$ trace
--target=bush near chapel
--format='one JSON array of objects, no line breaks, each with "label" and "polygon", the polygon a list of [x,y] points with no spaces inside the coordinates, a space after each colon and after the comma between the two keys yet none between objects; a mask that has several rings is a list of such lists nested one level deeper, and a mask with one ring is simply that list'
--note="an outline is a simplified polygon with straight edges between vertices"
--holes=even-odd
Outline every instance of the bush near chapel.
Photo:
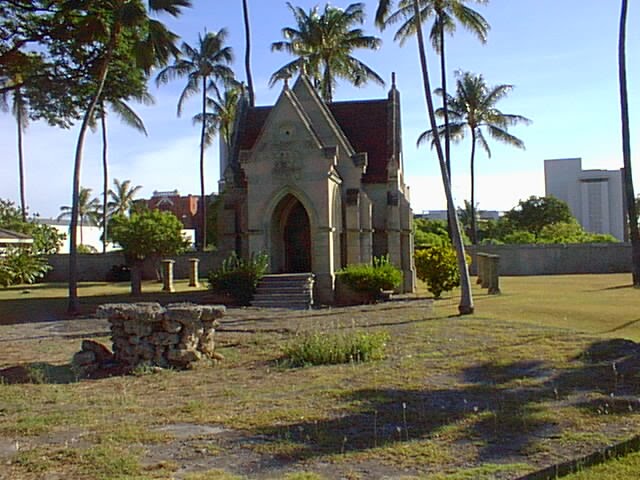
[{"label": "bush near chapel", "polygon": [[400,286],[402,279],[402,272],[390,263],[388,256],[374,258],[372,264],[361,264],[349,265],[337,272],[336,275],[347,285],[355,291],[369,294],[376,297],[383,291],[393,290]]},{"label": "bush near chapel", "polygon": [[[449,243],[442,245],[435,245],[425,249],[417,250],[415,254],[415,262],[417,277],[427,284],[427,289],[433,294],[436,299],[440,298],[442,293],[449,291],[460,285],[460,278],[455,251]],[[467,263],[470,263],[470,259],[467,255]]]},{"label": "bush near chapel", "polygon": [[240,258],[233,252],[230,256],[223,261],[222,266],[218,269],[209,273],[210,288],[215,291],[221,293],[226,294],[232,297],[234,301],[241,305],[249,305],[255,293],[259,280],[263,277],[267,270],[268,266],[268,256],[263,253],[253,255],[247,260]]}]

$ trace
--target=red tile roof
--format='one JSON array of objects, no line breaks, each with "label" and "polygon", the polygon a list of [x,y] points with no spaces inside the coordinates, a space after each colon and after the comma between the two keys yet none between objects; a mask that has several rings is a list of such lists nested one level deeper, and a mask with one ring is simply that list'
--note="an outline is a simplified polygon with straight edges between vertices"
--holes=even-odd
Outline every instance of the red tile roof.
[{"label": "red tile roof", "polygon": [[[368,100],[366,101],[349,101],[332,103],[328,107],[342,130],[357,153],[366,152],[368,156],[368,164],[367,171],[363,179],[364,183],[385,183],[387,178],[387,161],[392,156],[389,150],[388,133],[391,127],[388,123],[389,116],[387,112],[388,100]],[[248,109],[247,114],[239,140],[239,146],[243,151],[252,149],[264,125],[272,107],[256,107]]]}]

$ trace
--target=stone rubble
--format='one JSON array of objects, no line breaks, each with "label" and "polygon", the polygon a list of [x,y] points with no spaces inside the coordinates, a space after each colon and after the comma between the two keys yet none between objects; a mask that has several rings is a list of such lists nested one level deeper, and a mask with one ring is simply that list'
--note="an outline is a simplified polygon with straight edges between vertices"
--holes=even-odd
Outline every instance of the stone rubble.
[{"label": "stone rubble", "polygon": [[83,341],[82,350],[74,355],[73,364],[86,375],[108,364],[116,364],[130,370],[141,364],[165,368],[188,368],[194,363],[204,359],[219,359],[223,358],[215,350],[215,329],[218,325],[218,319],[225,314],[225,307],[218,305],[200,305],[185,303],[170,304],[165,307],[153,302],[106,304],[99,307],[97,311],[97,317],[108,319],[112,333],[113,353],[107,348],[99,343],[88,340]]}]

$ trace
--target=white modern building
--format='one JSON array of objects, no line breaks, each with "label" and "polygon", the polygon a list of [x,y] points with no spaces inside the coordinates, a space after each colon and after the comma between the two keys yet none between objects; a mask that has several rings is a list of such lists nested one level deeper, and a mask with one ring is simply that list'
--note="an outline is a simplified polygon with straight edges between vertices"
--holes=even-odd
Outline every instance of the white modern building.
[{"label": "white modern building", "polygon": [[572,213],[587,232],[609,234],[621,241],[626,241],[625,211],[623,189],[623,170],[582,170],[581,158],[544,160],[545,176],[545,191],[547,196],[553,196],[567,203]]}]

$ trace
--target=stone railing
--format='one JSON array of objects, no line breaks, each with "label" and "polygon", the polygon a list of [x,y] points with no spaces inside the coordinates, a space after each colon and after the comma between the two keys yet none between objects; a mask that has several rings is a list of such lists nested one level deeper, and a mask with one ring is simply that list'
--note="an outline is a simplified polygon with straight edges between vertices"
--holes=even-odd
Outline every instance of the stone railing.
[{"label": "stone railing", "polygon": [[164,307],[157,303],[124,303],[120,304],[106,304],[98,307],[97,317],[109,319],[113,344],[113,361],[124,366],[133,367],[143,364],[152,366],[186,368],[198,360],[222,358],[215,352],[214,332],[218,324],[217,319],[224,315],[226,307],[217,305],[171,304]]}]

